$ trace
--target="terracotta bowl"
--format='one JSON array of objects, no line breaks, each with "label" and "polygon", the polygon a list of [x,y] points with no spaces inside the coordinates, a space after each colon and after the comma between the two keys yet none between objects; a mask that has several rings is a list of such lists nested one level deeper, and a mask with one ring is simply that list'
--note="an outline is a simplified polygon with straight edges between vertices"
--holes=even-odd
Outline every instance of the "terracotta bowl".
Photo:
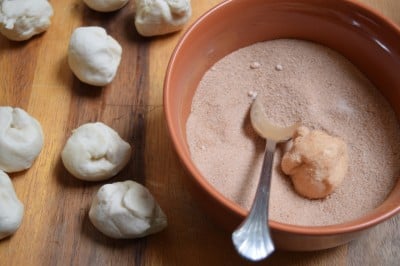
[{"label": "terracotta bowl", "polygon": [[[172,56],[167,70],[164,87],[164,104],[167,123],[170,135],[178,155],[190,174],[191,192],[208,213],[230,233],[244,218],[247,211],[221,194],[207,182],[191,159],[186,139],[186,130],[185,125],[191,108],[192,98],[199,82],[206,70],[223,57],[233,51],[257,42],[281,38],[295,38],[312,41],[334,49],[352,61],[379,89],[392,105],[397,115],[400,116],[400,32],[399,28],[369,8],[353,1],[309,0],[230,0],[220,4],[198,19],[187,31],[178,44]],[[274,240],[278,248],[289,250],[319,250],[341,245],[355,238],[373,226],[387,219],[400,211],[400,182],[398,182],[388,198],[377,208],[361,218],[344,223],[327,226],[309,227],[279,223],[272,220],[269,221]]]}]

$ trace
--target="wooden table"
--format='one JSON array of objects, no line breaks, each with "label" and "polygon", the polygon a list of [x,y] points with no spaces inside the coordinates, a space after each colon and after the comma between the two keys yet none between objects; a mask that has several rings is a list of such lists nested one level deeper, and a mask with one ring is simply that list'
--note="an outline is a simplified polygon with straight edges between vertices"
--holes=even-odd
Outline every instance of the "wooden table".
[{"label": "wooden table", "polygon": [[[164,119],[162,98],[164,73],[172,51],[182,33],[156,38],[141,38],[134,29],[134,0],[118,12],[103,14],[89,10],[81,0],[50,0],[55,12],[50,29],[45,34],[22,43],[12,42],[0,36],[0,105],[18,106],[26,110],[40,121],[45,134],[45,145],[39,157],[29,170],[11,175],[17,194],[25,206],[25,214],[22,225],[15,235],[0,242],[0,265],[252,265],[239,257],[232,247],[229,234],[221,230],[201,211],[185,187],[187,177],[180,164],[169,139]],[[94,183],[79,181],[66,172],[60,160],[60,153],[71,130],[85,122],[102,121],[117,130],[135,149],[129,166],[109,182],[132,179],[146,185],[157,199],[169,218],[169,226],[164,232],[138,240],[113,240],[102,235],[90,223],[87,213],[94,194],[104,182]],[[262,263],[274,265],[398,265],[400,260],[400,217],[398,216],[373,229],[369,234],[347,245],[325,251],[301,253],[279,251]],[[111,85],[101,88],[84,85],[73,76],[66,62],[66,52],[71,32],[80,25],[101,25],[123,45],[123,56],[117,76]],[[362,0],[365,4],[370,5],[400,25],[400,0]],[[192,0],[194,20],[221,0]]]}]

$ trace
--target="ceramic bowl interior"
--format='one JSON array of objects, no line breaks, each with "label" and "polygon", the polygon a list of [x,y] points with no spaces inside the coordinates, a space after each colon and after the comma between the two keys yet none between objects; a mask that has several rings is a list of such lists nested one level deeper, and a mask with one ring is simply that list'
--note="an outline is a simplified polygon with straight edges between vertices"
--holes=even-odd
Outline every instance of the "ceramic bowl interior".
[{"label": "ceramic bowl interior", "polygon": [[[246,215],[246,210],[226,198],[211,186],[204,178],[191,159],[186,139],[186,121],[190,112],[193,95],[200,80],[206,71],[221,58],[235,50],[257,42],[282,38],[293,38],[311,41],[329,47],[345,56],[371,80],[388,100],[399,118],[400,110],[400,32],[398,27],[367,7],[352,1],[290,0],[230,0],[220,4],[198,19],[187,31],[178,44],[171,58],[166,75],[164,86],[164,102],[165,114],[170,135],[179,157],[189,173],[192,192],[206,211],[228,230],[235,228]],[[386,201],[370,213],[356,220],[336,225],[312,227],[291,225],[270,221],[274,239],[278,247],[291,250],[309,250],[324,249],[345,243],[356,237],[365,230],[400,211],[400,183],[399,181]]]}]

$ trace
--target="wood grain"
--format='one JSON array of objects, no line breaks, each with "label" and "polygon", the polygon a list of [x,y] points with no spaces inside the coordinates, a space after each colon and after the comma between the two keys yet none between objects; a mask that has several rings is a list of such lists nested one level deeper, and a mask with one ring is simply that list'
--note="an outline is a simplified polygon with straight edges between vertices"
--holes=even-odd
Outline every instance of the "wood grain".
[{"label": "wood grain", "polygon": [[[104,15],[90,10],[80,0],[51,0],[55,12],[52,27],[44,34],[23,43],[11,42],[0,36],[0,105],[18,106],[26,110],[41,122],[45,135],[45,145],[34,165],[29,170],[11,175],[16,191],[26,210],[22,226],[15,235],[0,242],[0,265],[253,265],[239,258],[232,247],[229,235],[213,224],[199,208],[187,190],[186,176],[169,140],[162,109],[162,89],[165,70],[172,51],[182,33],[153,38],[143,38],[137,34],[133,26],[134,10],[134,0],[119,11]],[[60,160],[60,153],[72,129],[89,121],[102,121],[112,127],[135,148],[131,163],[111,182],[131,179],[146,185],[157,199],[169,218],[169,227],[159,234],[136,240],[113,240],[102,235],[90,223],[87,214],[93,195],[104,182],[94,183],[79,181],[66,172]],[[347,245],[325,251],[301,253],[279,251],[261,265],[397,265],[400,258],[399,216],[376,227],[363,237]],[[123,48],[123,56],[118,74],[112,84],[103,88],[91,87],[80,82],[71,74],[66,61],[66,52],[70,35],[75,28],[82,25],[101,25],[119,41]],[[400,0],[362,0],[365,4],[374,7],[400,26]],[[221,0],[192,1],[193,11],[192,21]]]}]

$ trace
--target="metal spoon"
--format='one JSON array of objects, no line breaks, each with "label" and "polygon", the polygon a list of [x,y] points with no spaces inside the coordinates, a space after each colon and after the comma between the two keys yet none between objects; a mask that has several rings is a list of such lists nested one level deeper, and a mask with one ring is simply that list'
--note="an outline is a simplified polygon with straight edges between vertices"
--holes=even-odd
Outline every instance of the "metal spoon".
[{"label": "metal spoon", "polygon": [[254,261],[259,261],[269,256],[275,250],[270,234],[268,223],[268,210],[269,194],[274,154],[277,143],[289,140],[292,136],[299,123],[293,125],[285,128],[276,127],[269,122],[260,102],[257,97],[252,104],[250,114],[252,126],[259,135],[267,140],[266,148],[259,182],[254,200],[248,216],[238,228],[233,232],[232,237],[233,244],[240,255],[247,259]]}]

